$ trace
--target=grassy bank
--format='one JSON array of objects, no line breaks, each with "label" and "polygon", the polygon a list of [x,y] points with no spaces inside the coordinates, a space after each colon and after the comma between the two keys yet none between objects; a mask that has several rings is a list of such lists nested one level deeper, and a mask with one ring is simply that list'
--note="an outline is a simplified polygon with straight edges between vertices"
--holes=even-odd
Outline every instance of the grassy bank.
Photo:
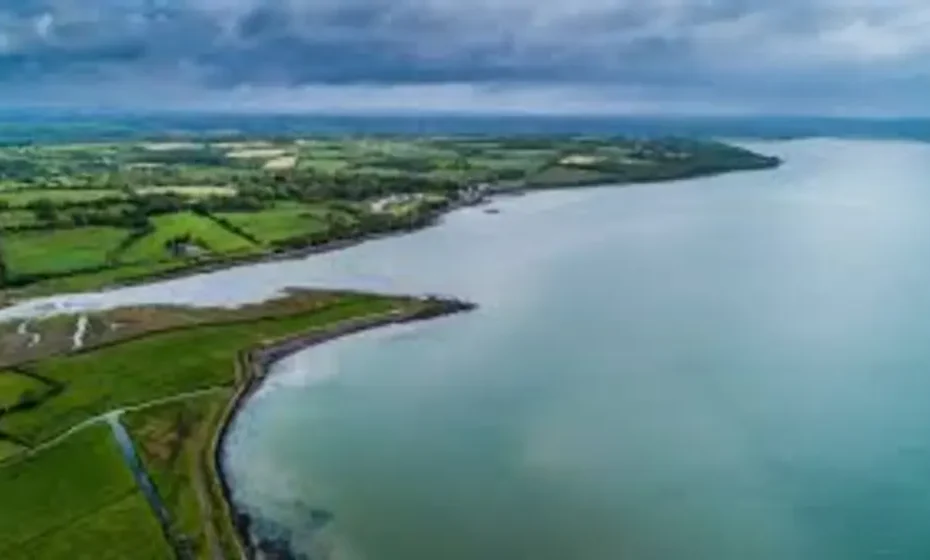
[{"label": "grassy bank", "polygon": [[124,421],[135,442],[146,469],[157,488],[174,522],[173,531],[191,558],[205,559],[222,557],[232,558],[236,556],[235,535],[231,533],[229,524],[224,521],[222,504],[217,504],[211,491],[212,481],[209,450],[212,439],[222,420],[224,410],[234,392],[231,390],[194,397],[188,400],[156,406],[126,414]]},{"label": "grassy bank", "polygon": [[233,386],[236,380],[230,363],[237,351],[291,333],[324,326],[355,316],[384,313],[396,308],[397,302],[380,297],[361,295],[348,295],[321,304],[313,303],[311,309],[274,317],[160,332],[81,353],[42,360],[23,366],[43,378],[68,386],[66,391],[39,406],[0,418],[0,430],[35,445],[61,434],[71,426],[114,409],[135,406],[148,401],[218,386]]},{"label": "grassy bank", "polygon": [[[38,346],[43,355],[24,363],[16,363],[0,373],[0,394],[7,405],[0,419],[0,491],[5,507],[0,509],[0,558],[68,558],[238,558],[242,552],[227,488],[217,461],[221,437],[237,409],[263,377],[266,365],[283,355],[332,338],[388,323],[424,319],[471,307],[451,302],[350,293],[319,293],[300,291],[276,300],[237,309],[188,309],[176,307],[120,310],[92,316],[86,351],[68,352],[54,335]],[[117,449],[102,414],[126,409],[123,419],[145,467],[169,513],[171,527],[166,538]],[[75,319],[39,321],[30,327],[43,335]],[[28,406],[16,406],[26,393],[32,400]]]}]

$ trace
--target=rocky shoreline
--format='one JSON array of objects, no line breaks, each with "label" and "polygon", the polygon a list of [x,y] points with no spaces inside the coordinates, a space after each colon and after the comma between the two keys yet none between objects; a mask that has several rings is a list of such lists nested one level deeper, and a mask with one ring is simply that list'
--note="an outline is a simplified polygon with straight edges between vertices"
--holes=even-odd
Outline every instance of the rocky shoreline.
[{"label": "rocky shoreline", "polygon": [[230,429],[238,413],[268,377],[271,366],[285,357],[314,346],[346,336],[385,326],[418,322],[477,309],[477,304],[455,299],[429,297],[422,299],[409,310],[401,309],[373,316],[351,319],[331,327],[292,336],[240,353],[236,365],[240,383],[236,393],[222,416],[212,444],[213,476],[222,495],[227,515],[234,528],[242,558],[253,559],[260,552],[273,558],[294,559],[301,557],[290,550],[289,544],[278,541],[254,541],[251,529],[253,521],[249,515],[236,509],[224,463],[224,445]]}]

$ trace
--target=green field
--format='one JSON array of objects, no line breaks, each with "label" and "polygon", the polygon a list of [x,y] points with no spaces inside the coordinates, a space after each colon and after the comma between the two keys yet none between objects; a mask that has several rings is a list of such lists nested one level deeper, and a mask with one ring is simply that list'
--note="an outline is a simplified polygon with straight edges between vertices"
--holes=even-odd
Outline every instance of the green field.
[{"label": "green field", "polygon": [[3,558],[30,560],[170,560],[175,557],[169,545],[165,540],[147,502],[141,493],[136,492],[45,537],[37,538],[16,547]]},{"label": "green field", "polygon": [[126,230],[109,227],[86,227],[51,231],[39,231],[20,232],[3,235],[0,239],[0,249],[9,274],[14,277],[42,274],[52,274],[91,269],[108,264],[108,259],[130,233]]},{"label": "green field", "polygon": [[14,207],[24,207],[33,202],[44,199],[57,203],[86,202],[106,198],[125,198],[125,193],[118,190],[96,189],[65,189],[36,188],[32,189],[0,191],[0,200],[5,202]]},{"label": "green field", "polygon": [[252,236],[266,243],[271,243],[314,232],[325,231],[329,226],[327,218],[328,211],[325,207],[304,205],[295,203],[279,203],[273,208],[257,212],[239,212],[218,214],[218,216],[228,221]]},{"label": "green field", "polygon": [[133,192],[140,195],[159,194],[171,193],[191,198],[204,198],[214,196],[234,196],[237,192],[237,188],[226,186],[151,186],[134,188]]},{"label": "green field", "polygon": [[381,313],[396,306],[391,300],[363,295],[347,295],[329,304],[325,309],[279,318],[188,329],[156,334],[82,354],[48,359],[35,364],[36,371],[47,378],[66,385],[66,390],[37,408],[4,416],[0,420],[0,429],[33,444],[48,440],[87,419],[112,410],[180,394],[234,383],[233,360],[237,351],[266,339],[270,339],[360,315]]},{"label": "green field", "polygon": [[24,449],[16,443],[6,440],[0,439],[0,464],[6,459],[14,456],[21,452]]},{"label": "green field", "polygon": [[0,411],[10,407],[20,402],[26,396],[30,395],[38,398],[48,391],[49,387],[44,383],[29,377],[12,372],[0,370]]},{"label": "green field", "polygon": [[[132,436],[141,459],[173,521],[173,532],[190,544],[195,557],[204,559],[215,558],[207,532],[207,524],[212,522],[214,504],[209,501],[210,469],[206,462],[211,438],[231,393],[225,392],[199,396],[183,401],[161,405],[125,414],[123,421]],[[213,532],[219,536],[223,533],[223,523],[214,523]]]},{"label": "green field", "polygon": [[83,430],[57,445],[29,457],[0,466],[0,494],[3,506],[0,510],[0,558],[8,559],[31,558],[52,559],[63,558],[170,558],[169,549],[161,534],[157,520],[148,509],[107,425],[98,425]]},{"label": "green field", "polygon": [[166,247],[166,243],[179,236],[190,235],[204,249],[212,253],[229,253],[244,252],[254,249],[254,245],[248,240],[227,230],[208,218],[189,212],[158,216],[152,219],[154,231],[138,240],[127,248],[120,256],[120,260],[126,263],[164,260],[174,258]]},{"label": "green field", "polygon": [[6,211],[0,211],[0,230],[36,224],[37,222],[35,215],[32,211],[26,210],[10,210]]},{"label": "green field", "polygon": [[594,170],[563,166],[554,166],[541,171],[531,176],[528,180],[534,187],[542,188],[553,187],[558,187],[567,183],[596,183],[601,182],[606,183],[610,181],[610,175]]},{"label": "green field", "polygon": [[350,167],[350,163],[337,155],[334,157],[312,157],[301,159],[298,163],[298,168],[313,169],[325,173],[333,173],[345,170]]}]

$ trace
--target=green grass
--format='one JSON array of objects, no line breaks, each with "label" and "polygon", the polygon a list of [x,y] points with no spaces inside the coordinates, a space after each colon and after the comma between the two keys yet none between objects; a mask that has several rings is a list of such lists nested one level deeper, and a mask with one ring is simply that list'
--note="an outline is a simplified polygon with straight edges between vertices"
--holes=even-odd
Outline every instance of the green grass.
[{"label": "green grass", "polygon": [[132,189],[134,193],[142,195],[151,194],[165,194],[170,193],[192,198],[205,198],[213,196],[233,196],[238,192],[234,187],[222,186],[150,186]]},{"label": "green grass", "polygon": [[45,383],[13,372],[9,372],[0,370],[0,411],[18,403],[23,395],[30,393],[38,397],[47,392],[49,388]]},{"label": "green grass", "polygon": [[314,169],[326,173],[333,173],[347,169],[349,166],[349,161],[345,158],[338,155],[330,157],[315,157],[312,153],[309,157],[301,158],[298,164],[298,168],[307,169]]},{"label": "green grass", "polygon": [[161,533],[158,523],[141,493],[134,493],[111,505],[56,532],[29,542],[7,553],[3,558],[30,560],[169,560],[175,557]]},{"label": "green grass", "polygon": [[104,198],[114,197],[125,198],[125,192],[113,189],[67,189],[33,188],[28,190],[0,191],[0,200],[5,201],[15,207],[23,207],[38,200],[47,199],[56,203],[69,202],[83,202],[97,200]]},{"label": "green grass", "polygon": [[128,230],[109,227],[85,227],[65,230],[20,232],[4,235],[0,241],[0,248],[5,262],[12,276],[65,273],[89,269],[106,265],[110,254],[115,251],[128,235]]},{"label": "green grass", "polygon": [[166,261],[164,262],[131,264],[103,270],[91,273],[78,274],[70,276],[45,280],[30,284],[27,288],[17,291],[17,295],[21,297],[36,297],[49,294],[95,290],[148,277],[155,274],[164,273],[190,266],[186,263],[181,261]]},{"label": "green grass", "polygon": [[9,210],[7,211],[0,212],[0,229],[5,229],[36,224],[37,222],[35,215],[32,211],[26,210]]},{"label": "green grass", "polygon": [[6,440],[0,439],[0,463],[5,460],[16,455],[22,451],[23,447],[13,442]]},{"label": "green grass", "polygon": [[[205,395],[179,402],[162,405],[126,414],[122,420],[132,436],[141,459],[172,519],[175,534],[183,535],[191,544],[196,558],[214,558],[205,531],[208,524],[213,523],[209,489],[209,470],[204,462],[209,460],[209,446],[216,426],[231,396],[230,392]],[[214,523],[216,534],[223,532],[223,523]]]},{"label": "green grass", "polygon": [[208,218],[189,212],[158,216],[152,220],[155,231],[132,244],[119,256],[122,262],[140,262],[165,260],[173,257],[165,246],[168,241],[179,236],[189,234],[212,253],[226,253],[245,252],[255,248],[251,242],[244,238],[227,230]]},{"label": "green grass", "polygon": [[236,352],[265,340],[331,324],[348,318],[384,312],[399,305],[393,300],[363,295],[345,295],[321,310],[305,311],[289,316],[223,325],[199,327],[156,334],[82,354],[53,358],[37,363],[35,368],[41,375],[67,385],[66,390],[37,408],[4,416],[0,420],[0,430],[34,443],[45,441],[87,419],[112,410],[157,399],[217,386],[233,384],[235,379],[233,363]]},{"label": "green grass", "polygon": [[[101,558],[107,547],[114,546],[124,551],[137,549],[140,555],[130,554],[126,558],[166,558],[150,554],[154,551],[163,552],[167,550],[154,516],[143,514],[144,503],[133,506],[127,500],[139,496],[136,484],[120,453],[108,425],[97,425],[78,432],[61,443],[31,456],[0,466],[0,494],[3,504],[0,508],[0,558]],[[124,542],[111,542],[100,538],[119,532]]]},{"label": "green grass", "polygon": [[282,203],[271,209],[258,212],[246,212],[226,213],[218,215],[264,243],[271,243],[314,232],[325,231],[328,227],[325,208],[315,207],[293,203]]},{"label": "green grass", "polygon": [[607,183],[611,181],[612,176],[598,171],[581,168],[558,166],[554,166],[530,176],[527,180],[528,184],[537,188],[558,187],[576,184],[587,184],[601,182]]}]

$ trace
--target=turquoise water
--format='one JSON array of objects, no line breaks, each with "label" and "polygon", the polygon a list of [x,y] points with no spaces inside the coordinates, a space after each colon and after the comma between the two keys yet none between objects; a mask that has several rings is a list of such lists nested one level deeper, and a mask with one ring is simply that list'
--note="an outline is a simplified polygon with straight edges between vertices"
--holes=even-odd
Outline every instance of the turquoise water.
[{"label": "turquoise water", "polygon": [[497,203],[503,213],[459,212],[439,228],[302,263],[293,273],[304,281],[462,295],[483,305],[477,313],[349,338],[293,356],[276,367],[274,377],[239,416],[226,453],[238,503],[257,519],[265,535],[287,535],[301,551],[347,560],[570,559],[744,560],[930,558],[930,187],[930,147],[919,144],[809,140],[754,146],[788,159],[782,170],[663,185],[539,194]]}]

